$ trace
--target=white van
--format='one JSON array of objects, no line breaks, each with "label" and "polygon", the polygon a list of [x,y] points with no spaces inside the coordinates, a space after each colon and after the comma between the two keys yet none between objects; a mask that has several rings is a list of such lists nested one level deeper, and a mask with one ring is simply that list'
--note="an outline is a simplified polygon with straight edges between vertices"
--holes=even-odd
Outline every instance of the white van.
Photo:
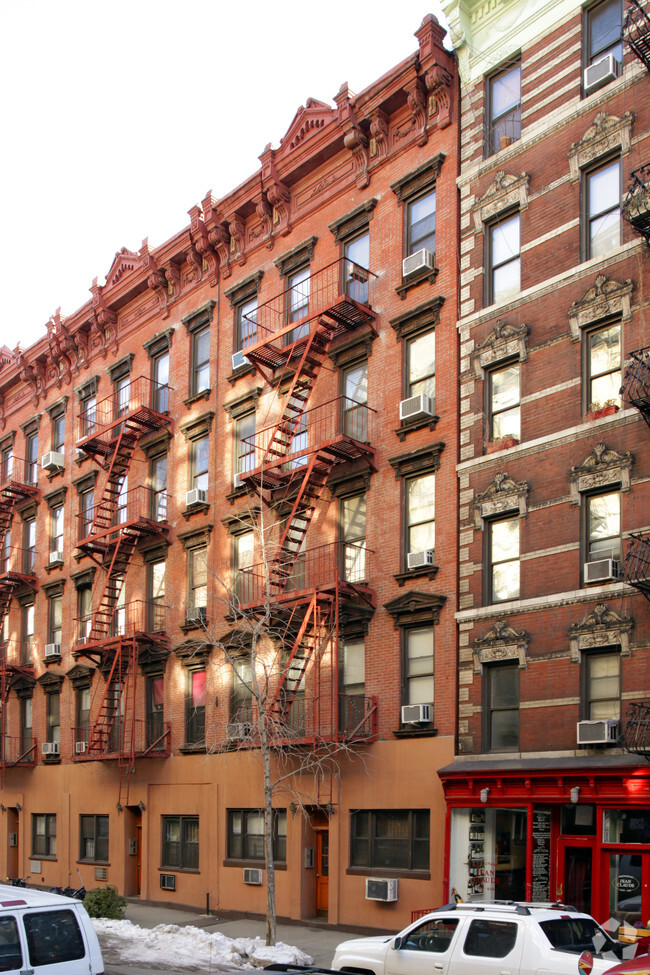
[{"label": "white van", "polygon": [[104,967],[98,939],[88,914],[80,901],[45,891],[0,884],[0,972],[15,975],[26,973],[37,975],[103,975]]}]

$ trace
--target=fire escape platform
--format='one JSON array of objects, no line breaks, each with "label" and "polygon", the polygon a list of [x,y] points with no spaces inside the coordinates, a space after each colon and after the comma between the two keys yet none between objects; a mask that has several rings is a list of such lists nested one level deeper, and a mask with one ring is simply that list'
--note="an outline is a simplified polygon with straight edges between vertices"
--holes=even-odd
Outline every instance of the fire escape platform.
[{"label": "fire escape platform", "polygon": [[103,557],[122,535],[136,535],[142,537],[160,537],[167,541],[171,541],[171,528],[167,522],[162,522],[143,516],[132,518],[121,523],[113,525],[103,531],[95,533],[79,540],[76,547],[87,555],[97,554]]},{"label": "fire escape platform", "polygon": [[626,0],[623,33],[624,38],[637,58],[650,72],[650,18],[639,0]]},{"label": "fire escape platform", "polygon": [[621,396],[640,412],[646,423],[650,426],[650,346],[630,353],[625,365],[621,390]]},{"label": "fire escape platform", "polygon": [[249,471],[239,472],[239,479],[249,490],[271,490],[286,489],[294,481],[299,482],[304,476],[304,467],[312,454],[317,453],[317,458],[313,473],[317,476],[320,472],[327,477],[333,465],[363,458],[367,460],[370,467],[375,470],[376,450],[368,444],[363,443],[341,434],[315,447],[310,447],[290,455],[290,460],[285,453],[275,459],[268,459],[261,465]]}]

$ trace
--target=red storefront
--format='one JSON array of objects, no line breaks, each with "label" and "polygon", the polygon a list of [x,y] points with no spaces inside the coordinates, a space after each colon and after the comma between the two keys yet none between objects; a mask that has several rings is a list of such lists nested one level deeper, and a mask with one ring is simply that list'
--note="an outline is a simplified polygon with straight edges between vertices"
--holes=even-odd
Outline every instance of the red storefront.
[{"label": "red storefront", "polygon": [[612,918],[619,923],[647,922],[650,917],[650,766],[631,755],[550,759],[507,760],[494,762],[459,760],[439,770],[447,804],[444,897],[451,901],[455,892],[464,899],[511,899],[544,902],[558,900],[593,915],[602,924]]}]

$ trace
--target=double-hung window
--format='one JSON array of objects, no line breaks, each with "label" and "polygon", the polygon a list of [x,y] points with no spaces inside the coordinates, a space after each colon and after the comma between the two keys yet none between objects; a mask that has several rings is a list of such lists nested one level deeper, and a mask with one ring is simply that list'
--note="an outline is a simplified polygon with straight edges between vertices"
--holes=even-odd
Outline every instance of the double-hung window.
[{"label": "double-hung window", "polygon": [[76,723],[74,731],[75,745],[79,744],[78,753],[83,753],[88,743],[90,732],[90,720],[91,696],[90,685],[76,688],[75,697],[75,719]]},{"label": "double-hung window", "polygon": [[25,458],[25,471],[26,483],[33,485],[37,484],[38,472],[38,441],[37,434],[33,433],[26,437],[25,444],[26,457]]},{"label": "double-hung window", "polygon": [[36,533],[36,522],[34,518],[29,518],[24,523],[23,535],[24,539],[23,562],[23,572],[26,574],[33,574],[35,569]]},{"label": "double-hung window", "polygon": [[422,553],[428,550],[435,551],[435,474],[431,473],[417,478],[410,479],[405,482],[406,500],[406,547],[407,553]]},{"label": "double-hung window", "polygon": [[621,325],[619,321],[608,325],[597,328],[585,333],[583,340],[585,355],[585,381],[586,393],[584,406],[586,411],[594,411],[610,404],[620,405],[620,390],[622,378],[621,343]]},{"label": "double-hung window", "polygon": [[435,188],[409,201],[406,210],[407,229],[406,240],[406,257],[420,250],[425,249],[435,256],[436,246],[436,192]]},{"label": "double-hung window", "polygon": [[[264,861],[264,811],[257,809],[229,809],[228,814],[228,857],[232,859]],[[274,809],[272,820],[272,836],[273,858],[276,863],[286,863],[287,820],[286,809]]]},{"label": "double-hung window", "polygon": [[366,494],[361,494],[342,499],[340,503],[340,525],[342,548],[342,568],[345,581],[358,584],[364,583],[367,579],[366,560]]},{"label": "double-hung window", "polygon": [[430,843],[430,813],[428,809],[418,810],[361,810],[351,813],[350,832],[350,867],[415,871],[430,869],[429,847]]},{"label": "double-hung window", "polygon": [[167,454],[160,454],[152,458],[150,466],[151,498],[152,507],[151,516],[154,521],[161,522],[166,521],[168,513],[167,476],[167,471],[168,463]]},{"label": "double-hung window", "polygon": [[512,362],[490,371],[487,376],[488,400],[489,434],[489,440],[497,440],[507,437],[512,437],[519,441],[521,434],[520,401],[520,362]]},{"label": "double-hung window", "polygon": [[164,712],[164,677],[160,675],[152,675],[147,678],[146,689],[146,741],[148,747],[156,746],[163,747],[163,740],[164,724],[163,720]]},{"label": "double-hung window", "polygon": [[[309,314],[311,272],[310,268],[306,267],[290,275],[288,279],[287,306],[287,315],[288,323],[298,322]],[[309,334],[309,322],[306,321],[289,332],[286,340],[288,344],[304,337]]]},{"label": "double-hung window", "polygon": [[187,615],[189,619],[199,622],[205,620],[207,615],[207,548],[203,546],[198,546],[188,550],[188,569],[189,577],[188,582],[189,586],[188,599],[188,610]]},{"label": "double-hung window", "polygon": [[170,359],[169,352],[167,351],[153,357],[152,362],[153,402],[153,408],[156,412],[163,413],[167,412],[169,408],[169,377]]},{"label": "double-hung window", "polygon": [[193,333],[192,340],[192,372],[191,395],[197,395],[210,389],[210,365],[209,361],[210,345],[210,330],[208,326]]},{"label": "double-hung window", "polygon": [[505,664],[494,664],[484,667],[484,687],[486,699],[485,718],[486,723],[485,732],[487,739],[488,749],[492,751],[519,751],[519,664],[507,663]]},{"label": "double-hung window", "polygon": [[52,418],[51,433],[51,448],[53,452],[64,453],[65,447],[65,417],[64,413],[60,413]]},{"label": "double-hung window", "polygon": [[586,532],[587,562],[603,559],[620,559],[621,547],[621,496],[619,491],[610,491],[605,493],[590,495],[586,498],[586,510],[587,528]]},{"label": "double-hung window", "polygon": [[620,718],[621,706],[621,689],[620,652],[608,650],[588,652],[583,655],[584,705],[583,709],[587,720],[603,720]]},{"label": "double-hung window", "polygon": [[343,372],[343,432],[346,436],[361,442],[366,442],[368,438],[368,409],[367,405],[368,383],[368,364],[366,360],[355,366],[353,366]]},{"label": "double-hung window", "polygon": [[487,80],[487,97],[488,101],[486,143],[486,156],[491,155],[520,138],[521,132],[521,65],[517,63],[503,69]]},{"label": "double-hung window", "polygon": [[345,293],[355,300],[363,304],[368,304],[369,288],[369,277],[368,273],[369,261],[369,232],[367,231],[358,236],[348,240],[344,243]]},{"label": "double-hung window", "polygon": [[60,706],[61,696],[58,690],[46,693],[46,734],[47,742],[59,745],[60,741]]},{"label": "double-hung window", "polygon": [[159,632],[165,630],[165,591],[166,563],[163,559],[149,563],[148,570],[149,625],[151,632]]},{"label": "double-hung window", "polygon": [[165,869],[199,870],[199,816],[162,816],[162,842],[161,865]]},{"label": "double-hung window", "polygon": [[253,470],[255,466],[255,413],[251,412],[238,418],[235,423],[235,456],[234,460],[235,470],[234,486],[238,487],[240,483],[239,476]]},{"label": "double-hung window", "polygon": [[200,490],[207,491],[208,487],[209,471],[209,437],[206,435],[192,440],[190,448],[190,459],[191,487]]},{"label": "double-hung window", "polygon": [[34,649],[35,619],[35,607],[33,602],[22,607],[22,644],[21,663],[27,665],[32,665]]},{"label": "double-hung window", "polygon": [[234,550],[234,581],[233,592],[236,598],[243,604],[251,603],[253,596],[253,588],[254,582],[253,575],[254,539],[254,530],[241,532],[234,536],[233,542]]},{"label": "double-hung window", "polygon": [[[250,722],[252,718],[252,666],[250,654],[242,653],[232,659],[232,680],[230,700],[230,714],[232,723],[245,724]],[[246,738],[245,729],[237,729],[236,737]]]},{"label": "double-hung window", "polygon": [[422,704],[434,705],[434,633],[433,626],[405,628],[404,632],[405,650],[404,673],[404,703],[413,705]]},{"label": "double-hung window", "polygon": [[620,246],[622,237],[621,218],[621,160],[617,158],[586,173],[584,177],[585,209],[585,259],[591,259],[599,257]]},{"label": "double-hung window", "polygon": [[62,641],[62,627],[63,605],[63,598],[61,594],[50,596],[48,610],[48,643],[61,645]]},{"label": "double-hung window", "polygon": [[207,674],[205,669],[188,670],[187,678],[188,682],[186,704],[186,746],[201,746],[205,744],[205,734],[206,686]]},{"label": "double-hung window", "polygon": [[54,858],[57,852],[56,843],[56,814],[32,814],[32,857],[37,858]]},{"label": "double-hung window", "polygon": [[620,70],[623,62],[623,0],[603,0],[586,10],[584,54],[584,60],[586,65],[594,64],[608,55],[612,55]]},{"label": "double-hung window", "polygon": [[340,690],[339,701],[339,727],[342,732],[351,732],[358,729],[365,716],[365,646],[364,639],[358,640],[345,640],[341,648],[339,686]]},{"label": "double-hung window", "polygon": [[108,862],[109,856],[109,815],[80,815],[80,848],[79,859],[98,862]]},{"label": "double-hung window", "polygon": [[257,318],[258,304],[257,297],[236,306],[236,350],[245,350],[256,342],[257,336]]},{"label": "double-hung window", "polygon": [[520,291],[521,261],[520,222],[520,214],[516,213],[501,218],[488,226],[487,285],[487,303],[490,304],[504,301]]},{"label": "double-hung window", "polygon": [[50,520],[51,533],[50,546],[50,562],[59,561],[63,559],[64,539],[64,506],[61,504],[51,509]]},{"label": "double-hung window", "polygon": [[489,604],[518,599],[520,594],[520,521],[518,516],[509,517],[488,522],[487,527],[488,561],[487,595]]},{"label": "double-hung window", "polygon": [[406,370],[407,374],[406,391],[406,396],[411,397],[419,395],[425,395],[429,397],[433,406],[435,399],[435,331],[431,330],[410,340],[406,344]]}]

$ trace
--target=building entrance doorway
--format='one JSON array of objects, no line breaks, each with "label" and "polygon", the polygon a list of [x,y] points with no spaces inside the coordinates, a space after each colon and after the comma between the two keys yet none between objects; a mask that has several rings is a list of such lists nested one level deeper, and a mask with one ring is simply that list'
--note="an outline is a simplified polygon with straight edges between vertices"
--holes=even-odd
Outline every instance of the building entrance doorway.
[{"label": "building entrance doorway", "polygon": [[325,829],[316,831],[316,855],[315,859],[316,877],[316,912],[318,916],[327,917],[328,911],[329,858],[329,831]]}]

